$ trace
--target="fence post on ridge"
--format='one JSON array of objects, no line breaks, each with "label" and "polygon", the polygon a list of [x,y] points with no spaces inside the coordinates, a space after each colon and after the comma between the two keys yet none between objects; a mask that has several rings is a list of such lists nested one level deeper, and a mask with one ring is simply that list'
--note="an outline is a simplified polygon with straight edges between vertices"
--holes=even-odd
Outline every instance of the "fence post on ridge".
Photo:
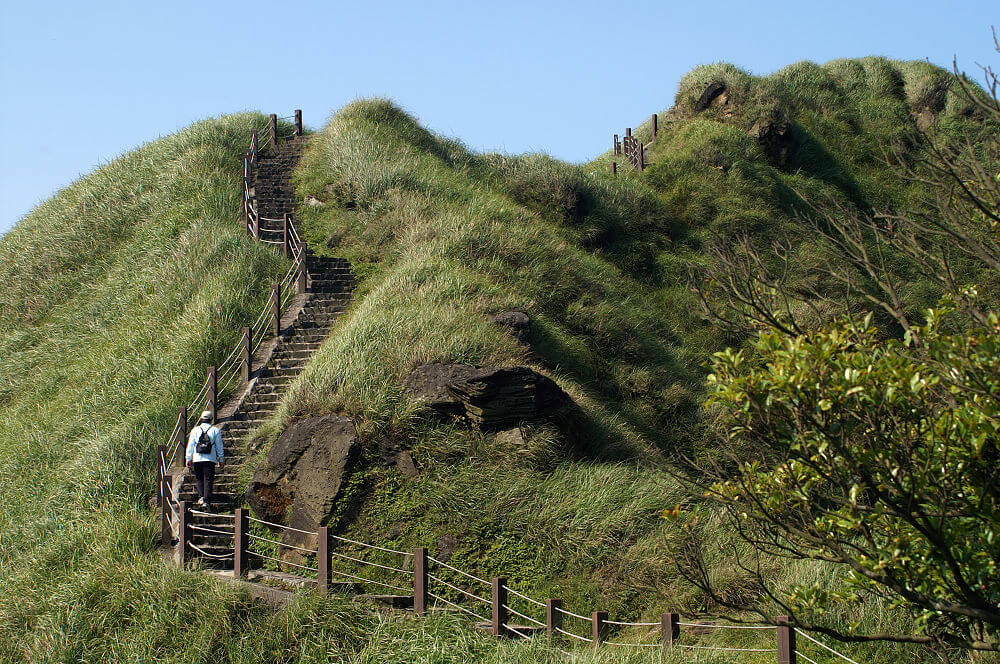
[{"label": "fence post on ridge", "polygon": [[549,636],[554,636],[562,626],[562,615],[559,611],[562,607],[562,600],[550,598],[546,600],[546,631]]},{"label": "fence post on ridge", "polygon": [[[165,468],[167,461],[167,445],[158,445],[156,450],[157,458],[157,485],[162,488],[163,480],[165,476]],[[158,490],[157,497],[157,506],[161,506],[163,502],[163,495],[162,490]]]},{"label": "fence post on ridge", "polygon": [[329,548],[329,528],[326,526],[320,526],[317,531],[317,589],[320,594],[324,596],[328,594],[331,580],[331,556]]},{"label": "fence post on ridge", "polygon": [[216,416],[217,387],[217,372],[215,366],[209,366],[207,373],[207,383],[208,387],[207,392],[207,401],[208,409],[211,413],[211,422],[214,424]]},{"label": "fence post on ridge", "polygon": [[612,161],[610,165],[610,171],[613,176],[617,176],[617,162]]},{"label": "fence post on ridge", "polygon": [[272,310],[272,328],[273,332],[276,337],[280,334],[281,304],[281,285],[275,282],[272,286],[271,308]]},{"label": "fence post on ridge", "polygon": [[294,112],[294,121],[295,125],[294,136],[303,136],[302,117],[302,113],[301,109],[296,109]]},{"label": "fence post on ridge", "polygon": [[187,551],[190,539],[190,523],[189,504],[185,501],[180,501],[178,505],[178,540],[179,544],[178,557],[178,564],[182,569],[186,566],[189,556]]},{"label": "fence post on ridge", "polygon": [[304,294],[307,289],[307,249],[304,245],[300,247],[298,263],[298,270],[296,282],[297,294]]},{"label": "fence post on ridge", "polygon": [[166,475],[161,479],[160,486],[160,494],[162,499],[161,506],[161,532],[160,541],[162,546],[169,546],[173,539],[173,533],[170,518],[170,497],[172,493],[172,483],[170,475]]},{"label": "fence post on ridge", "polygon": [[608,613],[604,611],[594,611],[592,614],[592,640],[595,647],[599,645],[606,640],[607,632],[607,625]]},{"label": "fence post on ridge", "polygon": [[177,425],[175,428],[176,434],[174,456],[179,456],[179,464],[183,467],[185,460],[185,451],[187,435],[187,422],[188,420],[187,407],[183,406],[178,408],[178,414]]},{"label": "fence post on ridge", "polygon": [[245,508],[238,508],[235,510],[234,527],[234,541],[233,576],[237,579],[245,577],[249,568],[248,561],[248,534],[249,524],[248,513]]},{"label": "fence post on ridge", "polygon": [[427,549],[423,547],[416,547],[413,555],[414,559],[414,581],[413,585],[414,597],[414,614],[420,617],[424,616],[426,613],[428,593],[428,559]]},{"label": "fence post on ridge", "polygon": [[248,326],[243,328],[242,343],[242,347],[241,376],[244,383],[248,383],[252,373],[253,349],[252,328]]},{"label": "fence post on ridge", "polygon": [[664,613],[661,617],[661,635],[664,646],[671,646],[674,640],[680,636],[679,617],[679,613]]},{"label": "fence post on ridge", "polygon": [[494,636],[501,636],[506,634],[506,628],[503,626],[508,623],[507,592],[506,586],[507,582],[506,577],[493,577],[492,582],[491,623],[491,631]]},{"label": "fence post on ridge", "polygon": [[619,139],[619,135],[614,133],[613,142],[613,152],[616,156],[621,154],[621,143]]},{"label": "fence post on ridge", "polygon": [[277,118],[276,114],[269,114],[269,132],[272,146],[276,151],[278,143]]},{"label": "fence post on ridge", "polygon": [[658,134],[658,117],[655,112],[651,117],[652,140],[655,140]]},{"label": "fence post on ridge", "polygon": [[282,242],[283,252],[286,257],[291,257],[291,231],[290,233],[291,219],[292,215],[289,213],[285,213],[283,217],[282,236]]},{"label": "fence post on ridge", "polygon": [[796,641],[794,627],[789,623],[790,617],[786,615],[776,617],[777,658],[778,664],[796,664],[797,660],[795,649]]}]

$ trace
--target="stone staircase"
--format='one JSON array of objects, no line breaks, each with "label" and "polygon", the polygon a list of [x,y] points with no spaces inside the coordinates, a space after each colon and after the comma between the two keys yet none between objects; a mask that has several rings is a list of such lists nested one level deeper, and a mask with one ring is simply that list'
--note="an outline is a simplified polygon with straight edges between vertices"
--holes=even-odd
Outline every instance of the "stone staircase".
[{"label": "stone staircase", "polygon": [[[216,423],[222,431],[226,460],[226,468],[216,471],[212,512],[231,513],[244,502],[239,492],[238,477],[249,450],[249,434],[274,415],[289,385],[302,370],[316,350],[328,336],[332,327],[349,302],[355,279],[347,260],[316,256],[307,249],[307,290],[301,308],[291,320],[283,321],[281,332],[264,364],[254,371],[247,390],[220,410],[220,418]],[[296,137],[278,144],[278,149],[259,159],[255,187],[262,228],[281,229],[282,223],[264,222],[263,217],[278,219],[293,211],[295,203],[290,177],[305,145],[305,137]],[[191,542],[210,555],[225,555],[232,552],[232,521],[213,516],[191,515]],[[193,505],[198,499],[192,472],[186,471],[176,497]],[[203,562],[209,567],[231,566],[232,561],[206,557]],[[197,528],[219,531],[211,534]]]},{"label": "stone staircase", "polygon": [[[258,159],[253,186],[258,203],[258,211],[261,217],[276,219],[282,219],[284,214],[294,212],[295,205],[294,190],[291,181],[291,174],[299,160],[308,138],[303,136],[298,136],[291,139],[282,141],[278,144],[277,149],[272,148],[269,154]],[[265,223],[261,226],[268,227]]]}]

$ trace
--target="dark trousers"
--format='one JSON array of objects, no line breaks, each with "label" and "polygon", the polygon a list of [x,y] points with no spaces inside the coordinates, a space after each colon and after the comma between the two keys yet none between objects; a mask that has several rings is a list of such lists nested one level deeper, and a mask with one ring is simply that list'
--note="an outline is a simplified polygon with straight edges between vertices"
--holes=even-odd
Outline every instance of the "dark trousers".
[{"label": "dark trousers", "polygon": [[215,463],[210,461],[205,462],[196,462],[192,464],[196,482],[196,487],[198,495],[207,503],[211,502],[215,475]]}]

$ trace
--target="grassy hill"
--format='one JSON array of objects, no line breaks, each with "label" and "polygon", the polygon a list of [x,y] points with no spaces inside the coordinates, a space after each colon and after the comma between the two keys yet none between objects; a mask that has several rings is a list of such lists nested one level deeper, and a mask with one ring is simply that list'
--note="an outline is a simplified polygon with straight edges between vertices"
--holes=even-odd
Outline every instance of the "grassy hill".
[{"label": "grassy hill", "polygon": [[[292,417],[337,411],[357,419],[364,450],[346,485],[336,526],[343,532],[401,547],[449,545],[452,563],[484,576],[504,572],[516,588],[582,608],[598,606],[620,619],[650,618],[669,608],[688,615],[713,609],[676,575],[668,549],[677,527],[658,518],[663,509],[683,502],[691,516],[699,509],[670,473],[676,452],[710,453],[717,440],[711,417],[700,406],[708,355],[744,339],[705,320],[688,285],[689,268],[709,263],[709,246],[744,230],[762,244],[795,230],[802,196],[864,207],[904,206],[917,192],[892,180],[879,155],[885,145],[919,153],[917,125],[931,114],[946,132],[974,121],[948,90],[945,73],[926,64],[870,59],[792,65],[769,77],[752,77],[730,65],[700,67],[685,77],[650,154],[653,165],[643,174],[608,175],[609,153],[579,167],[541,155],[475,154],[456,141],[431,134],[388,100],[359,101],[344,108],[312,139],[296,175],[298,193],[320,203],[301,208],[304,235],[316,252],[350,258],[360,278],[353,304],[260,436],[272,441]],[[421,621],[376,615],[340,601],[308,598],[275,615],[235,591],[161,564],[155,545],[156,524],[147,504],[154,480],[153,449],[170,432],[174,409],[194,393],[204,370],[234,344],[237,330],[264,302],[266,284],[287,267],[277,255],[247,238],[238,221],[240,160],[255,115],[237,115],[206,121],[125,155],[67,188],[33,211],[0,241],[0,478],[0,661],[561,661],[542,645],[500,643],[471,633],[454,617]],[[531,426],[516,445],[455,424],[443,424],[403,393],[403,380],[414,365],[435,361],[498,365],[527,364],[555,378],[581,408],[573,423]],[[740,577],[726,562],[730,537],[704,512],[697,523],[716,552],[717,573],[730,593],[742,592]],[[789,122],[794,148],[776,157],[750,135],[755,125],[777,120]],[[871,626],[908,619],[873,603],[835,608],[829,616]],[[529,344],[519,344],[487,319],[508,308],[528,311],[534,321]],[[869,662],[923,662],[921,652],[901,646],[857,646],[846,651]],[[814,565],[775,565],[769,572],[785,580],[836,582],[835,572]],[[421,473],[409,480],[379,458],[387,445],[410,449]],[[696,103],[709,83],[724,82],[727,93],[699,111]],[[914,280],[912,306],[930,302],[934,289]],[[800,278],[812,279],[810,247],[801,242]],[[613,652],[591,656],[596,661],[647,661]]]}]

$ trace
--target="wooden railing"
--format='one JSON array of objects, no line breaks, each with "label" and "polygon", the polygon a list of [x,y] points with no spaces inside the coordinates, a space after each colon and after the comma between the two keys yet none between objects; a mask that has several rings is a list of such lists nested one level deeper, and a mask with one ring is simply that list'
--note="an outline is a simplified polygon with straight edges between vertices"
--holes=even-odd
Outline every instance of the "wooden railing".
[{"label": "wooden railing", "polygon": [[[613,154],[617,156],[622,155],[635,170],[642,172],[648,164],[646,157],[646,151],[652,144],[658,136],[658,114],[652,114],[650,122],[652,138],[648,144],[644,144],[632,135],[632,128],[627,128],[624,136],[619,141],[619,134],[613,134]],[[617,175],[618,169],[618,162],[613,160],[610,165],[610,171],[612,175]]]}]

